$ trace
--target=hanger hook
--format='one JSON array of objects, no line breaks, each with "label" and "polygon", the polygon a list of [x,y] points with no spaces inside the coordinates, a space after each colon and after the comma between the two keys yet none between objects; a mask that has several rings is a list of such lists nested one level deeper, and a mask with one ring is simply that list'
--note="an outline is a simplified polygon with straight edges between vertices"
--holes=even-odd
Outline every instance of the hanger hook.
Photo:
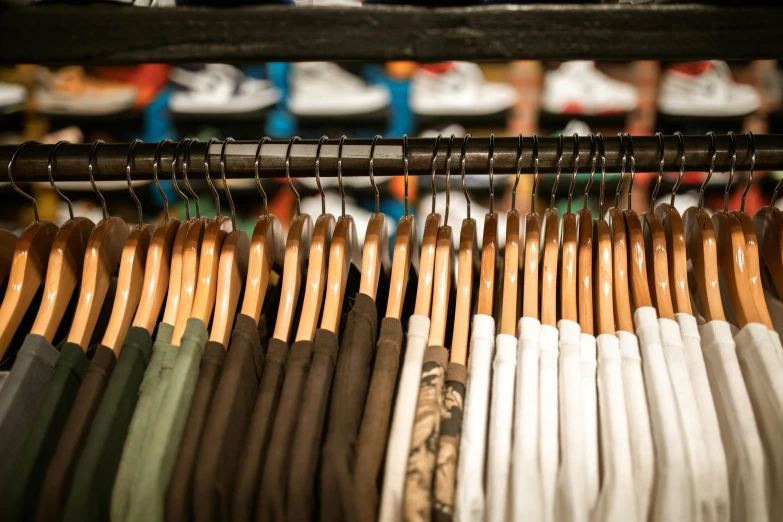
[{"label": "hanger hook", "polygon": [[[192,188],[189,182],[188,173],[188,163],[190,156],[190,150],[193,144],[198,141],[192,138],[185,146],[183,153],[183,160],[182,167],[183,179],[187,189],[192,198],[195,200],[196,214],[197,219],[201,219],[199,197]],[[215,140],[211,138],[208,143],[206,148],[207,152],[209,149],[209,145]],[[205,174],[208,179],[208,170]]]},{"label": "hanger hook", "polygon": [[[781,179],[778,183],[773,191],[772,198],[770,204],[772,206],[774,206],[776,201],[777,201],[777,197],[782,185],[783,185],[783,178],[781,178]],[[755,153],[755,147],[754,140],[750,137],[751,143],[752,148],[753,147]]]},{"label": "hanger hook", "polygon": [[674,207],[675,198],[678,190],[681,184],[684,175],[685,165],[685,148],[684,137],[681,132],[678,131],[674,133],[678,140],[678,150],[680,157],[680,166],[678,178],[673,187],[672,188],[672,193],[670,201],[670,206]]},{"label": "hanger hook", "polygon": [[466,133],[464,137],[461,152],[461,180],[463,192],[466,200],[466,204],[467,212],[466,216],[469,221],[470,219],[471,202],[470,200],[466,185],[466,151],[468,142],[471,137],[471,133]]},{"label": "hanger hook", "polygon": [[703,209],[704,194],[706,186],[709,182],[714,172],[714,168],[717,154],[716,143],[716,137],[714,132],[711,131],[706,134],[710,137],[711,142],[710,155],[710,164],[708,172],[704,181],[700,186],[698,202],[698,209]]},{"label": "hanger hook", "polygon": [[516,195],[517,189],[520,179],[522,167],[523,139],[522,132],[518,136],[518,146],[516,164],[516,177],[512,192],[511,208],[516,210]]},{"label": "hanger hook", "polygon": [[315,176],[317,185],[320,193],[322,205],[322,215],[326,214],[326,204],[325,193],[322,187],[320,177],[320,160],[321,148],[324,141],[328,139],[328,136],[324,135],[319,139],[316,151],[315,164]]},{"label": "hanger hook", "polygon": [[48,159],[47,170],[50,183],[53,189],[67,204],[70,218],[70,220],[74,220],[74,214],[71,200],[62,193],[56,186],[53,177],[53,164],[57,149],[64,144],[71,144],[65,140],[59,141],[53,146]]},{"label": "hanger hook", "polygon": [[442,135],[438,134],[434,144],[433,153],[431,161],[431,181],[432,203],[432,208],[431,213],[435,214],[436,208],[436,195],[435,178],[436,166],[435,166],[439,149],[439,143],[441,139]]},{"label": "hanger hook", "polygon": [[210,173],[209,165],[211,144],[219,142],[214,138],[210,138],[208,141],[205,149],[204,160],[205,177],[207,181],[210,190],[215,200],[215,213],[216,217],[220,217],[221,215],[220,201],[219,194],[214,186]]},{"label": "hanger hook", "polygon": [[262,197],[264,209],[264,216],[268,216],[268,200],[267,195],[261,184],[259,172],[261,151],[262,147],[266,142],[271,141],[271,138],[267,137],[263,137],[260,141],[257,147],[255,156],[254,169],[255,179],[257,187]]},{"label": "hanger hook", "polygon": [[749,172],[748,181],[742,194],[740,210],[742,212],[744,212],[745,206],[745,201],[747,193],[753,180],[755,167],[756,150],[755,143],[754,135],[751,131],[747,131],[745,136],[748,136],[751,154],[750,167]]},{"label": "hanger hook", "polygon": [[224,140],[221,148],[220,163],[221,176],[224,186],[224,191],[226,195],[230,210],[232,225],[232,231],[236,231],[236,211],[227,181],[225,170],[226,158],[226,145],[230,142],[236,142],[233,138],[229,137]]},{"label": "hanger hook", "polygon": [[159,166],[161,150],[164,145],[173,142],[169,139],[165,139],[160,142],[156,148],[153,164],[153,176],[156,187],[163,200],[164,222],[169,222],[169,216],[168,199],[160,184],[159,177]]},{"label": "hanger hook", "polygon": [[571,213],[572,200],[577,178],[579,165],[579,138],[578,133],[573,133],[574,142],[574,146],[573,163],[574,167],[573,176],[569,187],[568,194],[568,199],[567,212]]},{"label": "hanger hook", "polygon": [[135,139],[129,147],[126,164],[126,173],[128,188],[132,198],[136,204],[138,219],[138,227],[143,227],[143,215],[141,203],[136,195],[132,185],[131,174],[133,159],[133,150],[138,143],[144,143],[139,139]]},{"label": "hanger hook", "polygon": [[658,138],[659,144],[659,170],[655,186],[651,194],[650,205],[651,210],[654,210],[656,200],[662,181],[664,169],[665,155],[665,146],[663,133],[657,132],[654,136]]},{"label": "hanger hook", "polygon": [[342,135],[339,141],[338,148],[338,160],[337,164],[338,184],[341,196],[342,213],[341,216],[344,217],[346,204],[345,199],[345,195],[342,178],[342,152],[345,139],[346,141],[346,136]]},{"label": "hanger hook", "polygon": [[[174,189],[185,204],[186,220],[190,220],[189,200],[187,196],[182,192],[178,185],[176,177],[176,164],[179,157],[180,147],[184,146],[194,140],[190,139],[182,139],[177,145],[171,162],[172,172],[172,183]],[[185,160],[183,156],[183,173],[185,169]]]},{"label": "hanger hook", "polygon": [[[731,160],[729,174],[724,192],[724,212],[728,212],[728,207],[730,190],[736,167],[736,141],[734,131],[729,131],[728,135],[730,140],[730,152]],[[702,199],[700,194],[700,204]]]},{"label": "hanger hook", "polygon": [[589,178],[585,189],[583,210],[588,210],[589,193],[593,185],[597,162],[597,151],[595,135],[591,132],[588,135],[590,142],[591,168]]},{"label": "hanger hook", "polygon": [[489,180],[490,198],[489,213],[494,215],[494,145],[495,137],[494,133],[491,133],[489,139]]},{"label": "hanger hook", "polygon": [[600,147],[601,167],[601,172],[599,196],[599,211],[602,220],[605,215],[605,209],[604,205],[605,197],[605,188],[606,166],[605,141],[602,133],[597,133],[596,138]]},{"label": "hanger hook", "polygon": [[40,222],[37,202],[34,197],[21,190],[16,184],[13,178],[12,172],[13,164],[19,151],[26,146],[32,144],[38,144],[38,141],[28,141],[21,144],[16,148],[9,161],[8,166],[8,178],[14,190],[19,194],[32,203],[34,212],[35,223]]},{"label": "hanger hook", "polygon": [[564,139],[562,134],[560,134],[559,137],[557,152],[556,169],[556,175],[551,194],[550,199],[550,203],[549,210],[553,209],[555,206],[555,201],[557,189],[558,188],[561,174],[562,164],[563,147]]},{"label": "hanger hook", "polygon": [[635,179],[635,157],[633,145],[633,138],[629,133],[625,133],[625,136],[628,140],[628,144],[630,160],[631,164],[630,171],[629,187],[627,199],[627,209],[632,211],[632,192]]},{"label": "hanger hook", "polygon": [[380,212],[379,207],[379,191],[376,185],[373,172],[375,147],[377,142],[383,136],[379,135],[375,135],[372,141],[370,153],[369,164],[369,175],[371,184],[374,192],[375,202],[375,214],[378,214]]},{"label": "hanger hook", "polygon": [[292,145],[296,142],[302,139],[298,136],[294,136],[289,142],[286,153],[285,162],[285,168],[286,178],[288,182],[290,188],[295,195],[297,204],[296,209],[296,214],[299,215],[301,214],[301,201],[300,196],[294,185],[290,176],[290,154],[292,149]]},{"label": "hanger hook", "polygon": [[624,185],[624,178],[626,170],[627,162],[627,150],[625,142],[623,133],[618,133],[622,153],[621,156],[621,177],[618,184],[615,197],[614,208],[619,208],[619,200],[622,189]]},{"label": "hanger hook", "polygon": [[404,192],[404,214],[407,218],[409,214],[408,204],[409,205],[408,185],[409,181],[409,169],[408,146],[408,141],[407,134],[404,134],[402,139],[403,141],[402,148],[403,158]]},{"label": "hanger hook", "polygon": [[452,134],[449,139],[447,151],[446,166],[446,207],[444,219],[444,226],[448,226],[448,219],[450,207],[450,176],[451,164],[452,156],[453,144],[455,138],[455,134]]},{"label": "hanger hook", "polygon": [[[108,215],[105,200],[95,184],[93,172],[93,163],[94,155],[97,150],[98,146],[104,144],[104,140],[96,140],[93,144],[90,150],[88,162],[88,173],[91,185],[93,190],[100,200],[102,210],[103,220],[107,219]],[[36,223],[38,220],[37,203],[35,203]],[[9,165],[9,175],[10,173],[10,163]],[[15,184],[13,188],[16,188]]]},{"label": "hanger hook", "polygon": [[533,163],[534,165],[533,182],[531,194],[531,212],[535,213],[536,209],[536,203],[538,182],[539,172],[539,152],[538,139],[536,133],[532,134],[533,146]]}]

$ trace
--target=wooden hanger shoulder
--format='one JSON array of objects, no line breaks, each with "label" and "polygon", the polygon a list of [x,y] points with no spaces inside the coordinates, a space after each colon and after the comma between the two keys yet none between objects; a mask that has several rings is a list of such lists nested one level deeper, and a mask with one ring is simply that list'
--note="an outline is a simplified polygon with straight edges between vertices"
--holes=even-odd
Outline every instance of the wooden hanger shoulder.
[{"label": "wooden hanger shoulder", "polygon": [[612,239],[608,224],[602,219],[598,219],[593,224],[594,240],[594,248],[595,314],[595,321],[597,334],[615,334],[613,287],[613,262]]},{"label": "wooden hanger shoulder", "polygon": [[760,257],[761,264],[767,268],[779,298],[783,298],[783,213],[775,207],[768,206],[760,209],[753,218],[753,223],[759,243]]},{"label": "wooden hanger shoulder", "polygon": [[539,215],[535,213],[530,213],[525,216],[524,239],[524,256],[522,261],[523,267],[523,291],[522,316],[539,319],[539,275],[541,231],[541,220]]},{"label": "wooden hanger shoulder", "polygon": [[648,270],[648,283],[653,304],[661,318],[674,319],[674,312],[671,293],[671,286],[669,282],[669,259],[665,234],[659,218],[655,213],[649,212],[643,215],[643,229],[646,257],[652,264],[652,270]]},{"label": "wooden hanger shoulder", "polygon": [[433,289],[432,312],[428,342],[428,346],[445,346],[445,338],[449,297],[452,275],[453,254],[452,231],[451,226],[444,226],[439,228],[437,241]]},{"label": "wooden hanger shoulder", "polygon": [[401,319],[402,311],[405,299],[406,291],[411,271],[418,274],[419,268],[419,251],[415,218],[412,214],[400,219],[396,232],[390,279],[390,288],[386,311],[386,317]]},{"label": "wooden hanger shoulder", "polygon": [[759,247],[752,219],[746,212],[736,211],[731,213],[739,223],[745,239],[747,270],[752,298],[760,317],[760,321],[770,330],[774,329],[764,295],[761,277]]},{"label": "wooden hanger shoulder", "polygon": [[309,251],[313,230],[313,222],[308,214],[299,214],[292,222],[289,229],[286,245],[280,300],[273,337],[287,343],[289,340],[295,311],[299,296],[305,263],[309,255]]},{"label": "wooden hanger shoulder", "polygon": [[422,243],[420,254],[420,271],[417,286],[414,314],[423,316],[430,317],[432,293],[432,289],[436,244],[441,215],[433,213],[428,215],[425,221]]},{"label": "wooden hanger shoulder", "polygon": [[692,310],[688,283],[687,262],[687,255],[685,230],[682,218],[676,208],[668,204],[660,204],[655,209],[655,215],[659,218],[665,235],[667,251],[669,278],[671,288],[673,309],[675,313],[681,313],[692,315]]},{"label": "wooden hanger shoulder", "polygon": [[[68,336],[68,341],[79,345],[83,350],[87,350],[89,342],[111,281],[123,254],[123,248],[130,233],[128,225],[121,218],[109,217],[98,224],[90,236],[85,253],[79,296],[77,306]],[[115,299],[121,298],[115,294]]]},{"label": "wooden hanger shoulder", "polygon": [[162,322],[166,323],[173,326],[176,321],[182,283],[183,259],[185,244],[193,220],[186,220],[181,223],[177,231],[172,248],[167,295]]},{"label": "wooden hanger shoulder", "polygon": [[592,215],[589,209],[582,209],[577,212],[577,298],[578,316],[581,332],[586,334],[593,335],[594,331],[593,325],[594,321],[593,314],[593,282],[592,278],[593,268],[593,232]]},{"label": "wooden hanger shoulder", "polygon": [[389,241],[385,215],[381,213],[375,213],[370,217],[365,236],[362,257],[362,271],[359,291],[375,300],[381,272],[388,273],[390,265],[389,256]]},{"label": "wooden hanger shoulder", "polygon": [[271,214],[261,217],[257,222],[251,238],[245,290],[242,306],[241,313],[254,319],[257,325],[259,322],[268,285],[270,272],[275,263],[283,264],[285,245],[281,225],[277,217]]},{"label": "wooden hanger shoulder", "polygon": [[518,292],[519,286],[519,269],[520,215],[517,210],[513,209],[507,212],[504,264],[503,296],[499,333],[516,336]]},{"label": "wooden hanger shoulder", "polygon": [[180,295],[176,318],[173,324],[172,344],[178,346],[186,325],[187,320],[191,315],[198,279],[200,260],[200,255],[207,222],[206,218],[197,218],[189,228],[183,250],[180,290]]},{"label": "wooden hanger shoulder", "polygon": [[123,248],[119,269],[116,294],[108,324],[101,343],[119,354],[128,329],[136,312],[143,288],[138,281],[143,281],[145,276],[145,265],[153,228],[150,224],[133,228]]},{"label": "wooden hanger shoulder", "polygon": [[544,213],[543,225],[542,258],[540,272],[541,280],[540,284],[541,304],[541,325],[557,326],[557,286],[559,247],[559,215],[557,209],[549,209]]},{"label": "wooden hanger shoulder", "polygon": [[648,281],[642,226],[638,215],[632,210],[627,210],[622,213],[625,219],[629,256],[628,263],[631,294],[635,309],[642,307],[651,307],[652,303]]},{"label": "wooden hanger shoulder", "polygon": [[172,256],[172,252],[180,225],[179,221],[173,218],[155,227],[148,248],[144,272],[144,279],[142,285],[142,292],[132,326],[140,327],[152,333],[159,316],[169,285]]},{"label": "wooden hanger shoulder", "polygon": [[41,304],[30,333],[40,335],[44,337],[51,342],[55,335],[70,301],[82,275],[83,264],[88,240],[94,225],[88,218],[78,217],[63,224],[58,231],[53,241],[47,265],[46,276]]},{"label": "wooden hanger shoulder", "polygon": [[578,318],[577,305],[577,226],[575,214],[568,212],[563,214],[561,222],[562,227],[559,270],[560,318],[576,322]]},{"label": "wooden hanger shoulder", "polygon": [[216,300],[217,283],[222,245],[232,226],[230,218],[225,216],[220,216],[210,220],[207,224],[202,241],[199,264],[198,277],[190,317],[201,320],[205,325],[209,326]]},{"label": "wooden hanger shoulder", "polygon": [[347,215],[339,218],[335,227],[330,247],[326,292],[322,317],[320,327],[336,334],[340,323],[347,280],[352,260],[355,256],[358,246],[355,224],[351,216]]},{"label": "wooden hanger shoulder", "polygon": [[496,260],[497,252],[497,225],[498,221],[497,214],[493,213],[488,213],[485,218],[481,250],[481,260],[479,280],[477,311],[478,314],[493,316],[493,305],[494,301]]},{"label": "wooden hanger shoulder", "polygon": [[16,235],[9,231],[4,230],[0,230],[0,281],[6,280],[9,275],[14,256],[14,253],[18,239]]},{"label": "wooden hanger shoulder", "polygon": [[221,248],[217,282],[216,299],[209,340],[218,342],[227,350],[238,307],[239,299],[247,274],[248,258],[250,242],[246,233],[240,229],[227,234]]},{"label": "wooden hanger shoulder", "polygon": [[295,341],[313,341],[321,313],[324,297],[329,253],[331,240],[335,225],[335,218],[330,214],[323,214],[317,218],[314,226],[310,248],[308,268],[304,291],[304,296],[301,315]]},{"label": "wooden hanger shoulder", "polygon": [[685,211],[683,218],[687,247],[688,258],[691,262],[701,306],[701,312],[707,321],[718,320],[726,321],[720,291],[718,271],[717,246],[712,222],[709,215],[702,209],[691,207]]},{"label": "wooden hanger shoulder", "polygon": [[629,293],[627,234],[625,226],[625,221],[622,211],[612,207],[609,211],[609,227],[612,243],[613,265],[613,288],[614,292],[613,299],[615,323],[618,331],[634,332],[634,328]]},{"label": "wooden hanger shoulder", "polygon": [[467,362],[472,306],[472,296],[474,271],[476,267],[478,254],[476,236],[476,224],[474,219],[466,219],[462,222],[458,255],[458,269],[456,291],[456,305],[450,355],[450,361],[466,366]]}]

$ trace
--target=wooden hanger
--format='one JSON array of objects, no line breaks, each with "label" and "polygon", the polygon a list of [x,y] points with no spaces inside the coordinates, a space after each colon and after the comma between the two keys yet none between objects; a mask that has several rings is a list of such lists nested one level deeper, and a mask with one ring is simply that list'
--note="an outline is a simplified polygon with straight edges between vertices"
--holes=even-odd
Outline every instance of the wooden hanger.
[{"label": "wooden hanger", "polygon": [[[627,154],[623,147],[621,174],[615,197],[615,203],[608,213],[608,222],[612,243],[613,264],[612,285],[614,292],[613,298],[615,323],[618,331],[634,332],[634,328],[629,294],[627,234],[623,212],[618,207],[620,195],[624,181]],[[624,145],[622,139],[620,145]]]},{"label": "wooden hanger", "polygon": [[295,311],[298,300],[305,264],[309,255],[309,250],[313,232],[313,225],[310,216],[300,212],[300,198],[290,178],[290,154],[293,143],[301,139],[295,136],[289,142],[286,155],[286,176],[290,188],[296,197],[297,214],[290,226],[285,251],[280,300],[273,337],[287,343],[289,340]]},{"label": "wooden hanger", "polygon": [[0,282],[6,280],[9,276],[18,238],[14,233],[4,230],[0,230]]},{"label": "wooden hanger", "polygon": [[591,170],[589,179],[585,189],[583,208],[577,211],[577,294],[578,320],[581,332],[590,335],[594,335],[593,294],[593,228],[592,215],[588,205],[589,193],[592,187],[597,163],[597,149],[595,143],[595,135],[590,132],[589,137],[591,144]]},{"label": "wooden hanger", "polygon": [[452,276],[453,253],[452,230],[448,225],[439,228],[437,237],[432,302],[432,312],[428,342],[428,346],[445,346],[445,338],[451,280]]},{"label": "wooden hanger", "polygon": [[541,277],[541,324],[555,327],[557,323],[557,311],[559,247],[559,215],[557,210],[554,206],[556,193],[559,182],[562,162],[563,138],[561,134],[559,143],[557,165],[557,173],[550,199],[550,207],[544,212],[543,224],[544,236],[542,250]]},{"label": "wooden hanger", "polygon": [[493,316],[493,310],[495,286],[495,276],[497,249],[497,233],[498,217],[494,210],[494,134],[490,134],[489,144],[489,169],[490,203],[489,212],[485,215],[484,228],[481,249],[481,260],[478,295],[477,310],[478,314]]},{"label": "wooden hanger", "polygon": [[273,265],[283,265],[285,247],[281,225],[277,217],[268,213],[268,199],[259,179],[259,167],[261,148],[266,141],[270,141],[270,138],[266,137],[261,140],[256,150],[255,173],[256,183],[263,199],[264,215],[259,218],[256,224],[251,238],[247,272],[247,280],[245,284],[245,293],[242,304],[241,313],[252,318],[258,325],[261,315],[270,275]]},{"label": "wooden hanger", "polygon": [[539,160],[538,153],[538,137],[533,133],[533,157],[534,169],[530,211],[525,218],[524,233],[523,286],[522,316],[539,319],[539,277],[541,226],[541,217],[536,211]]},{"label": "wooden hanger", "polygon": [[[81,276],[87,242],[94,225],[92,221],[83,217],[74,217],[71,201],[56,187],[53,179],[52,168],[57,148],[68,141],[60,141],[54,145],[50,153],[47,169],[51,186],[58,195],[64,199],[68,207],[70,218],[60,228],[55,236],[50,251],[42,300],[30,333],[42,336],[52,342]],[[15,243],[17,238],[12,235]]]},{"label": "wooden hanger", "polygon": [[[511,208],[507,213],[505,246],[503,294],[499,333],[517,336],[517,311],[519,282],[520,238],[520,215],[516,207],[516,192],[521,172],[522,146],[522,135],[518,134],[517,169],[516,178],[512,193],[512,201]],[[460,266],[460,276],[462,270]]]},{"label": "wooden hanger", "polygon": [[599,196],[599,219],[593,222],[594,248],[594,282],[595,288],[594,297],[596,334],[612,334],[616,333],[614,317],[615,313],[613,279],[614,262],[613,257],[613,243],[609,226],[605,219],[604,207],[606,164],[604,138],[600,132],[596,137],[600,146],[601,166],[601,174]]},{"label": "wooden hanger", "polygon": [[[577,227],[576,216],[571,211],[572,198],[578,172],[579,150],[578,134],[574,133],[574,171],[568,193],[568,202],[567,211],[563,214],[561,225],[561,238],[559,266],[560,318],[576,322],[578,318],[577,305]],[[557,177],[560,177],[560,165],[562,161],[562,150],[563,136],[560,134],[560,154],[558,158],[558,170]]]},{"label": "wooden hanger", "polygon": [[431,211],[425,220],[420,255],[420,272],[417,284],[416,299],[414,309],[414,314],[430,318],[434,274],[435,252],[438,232],[441,216],[435,212],[435,167],[441,135],[439,134],[435,141],[431,165],[432,207]]},{"label": "wooden hanger", "polygon": [[[164,222],[155,227],[149,244],[144,272],[144,280],[142,286],[142,293],[133,322],[133,326],[144,328],[147,332],[152,333],[157,322],[166,295],[169,290],[170,276],[172,270],[173,256],[176,241],[181,237],[179,247],[185,239],[179,234],[180,222],[175,218],[170,218],[168,210],[168,200],[160,185],[158,177],[158,167],[162,146],[170,140],[163,140],[157,147],[153,165],[154,181],[163,200]],[[179,256],[180,283],[181,285],[181,249]]]},{"label": "wooden hanger", "polygon": [[372,141],[369,164],[369,176],[375,195],[375,212],[370,218],[365,234],[362,258],[362,271],[359,291],[375,300],[381,272],[388,274],[390,268],[389,253],[389,241],[385,215],[379,212],[379,193],[374,181],[373,168],[375,143],[382,136],[376,135]]},{"label": "wooden hanger", "polygon": [[390,279],[390,287],[386,310],[386,317],[401,320],[410,273],[419,273],[419,251],[415,216],[408,213],[408,170],[407,135],[403,135],[404,180],[405,192],[405,215],[399,220],[396,232]]}]

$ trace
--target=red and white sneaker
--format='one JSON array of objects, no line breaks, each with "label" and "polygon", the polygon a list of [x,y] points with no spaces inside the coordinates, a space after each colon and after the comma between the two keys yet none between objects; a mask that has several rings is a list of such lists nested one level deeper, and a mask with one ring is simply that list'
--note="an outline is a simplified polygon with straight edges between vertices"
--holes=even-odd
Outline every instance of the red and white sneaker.
[{"label": "red and white sneaker", "polygon": [[559,68],[546,72],[542,97],[542,107],[545,111],[556,114],[579,115],[606,115],[627,113],[635,109],[638,103],[638,93],[634,86],[611,78],[597,69],[593,61],[572,61],[561,64]]}]

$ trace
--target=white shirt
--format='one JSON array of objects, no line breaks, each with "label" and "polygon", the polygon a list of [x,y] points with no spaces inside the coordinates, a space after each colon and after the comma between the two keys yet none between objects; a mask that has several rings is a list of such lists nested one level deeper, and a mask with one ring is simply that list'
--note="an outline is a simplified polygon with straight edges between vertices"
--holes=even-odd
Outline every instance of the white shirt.
[{"label": "white shirt", "polygon": [[765,289],[764,292],[765,301],[767,305],[774,331],[776,335],[772,338],[780,349],[778,352],[778,356],[783,363],[783,347],[781,347],[780,335],[783,333],[783,303],[776,297]]},{"label": "white shirt", "polygon": [[402,366],[388,442],[379,516],[379,522],[397,522],[403,520],[403,497],[408,458],[422,371],[422,362],[429,335],[430,321],[428,317],[419,315],[412,315],[409,320],[404,361]]},{"label": "white shirt", "polygon": [[558,329],[548,325],[541,325],[540,336],[539,383],[539,466],[541,474],[543,513],[541,520],[546,522],[554,519],[555,493],[556,489],[560,447],[559,438],[558,359],[559,352],[558,345]]},{"label": "white shirt", "polygon": [[724,321],[710,321],[699,328],[703,355],[725,450],[731,498],[731,520],[768,521],[764,452],[749,396],[738,360],[730,325]]},{"label": "white shirt", "polygon": [[514,404],[514,386],[517,358],[517,337],[506,334],[497,334],[496,339],[496,350],[493,365],[493,372],[489,427],[487,469],[487,499],[486,518],[487,522],[505,522],[511,509],[509,482],[512,456],[511,445]]},{"label": "white shirt", "polygon": [[631,447],[634,487],[638,520],[646,521],[650,513],[655,475],[655,462],[647,399],[642,371],[638,340],[635,334],[623,331],[616,331],[621,353],[623,384]]},{"label": "white shirt", "polygon": [[464,412],[460,442],[454,511],[454,522],[482,522],[484,517],[484,468],[486,451],[487,425],[490,395],[491,363],[494,351],[495,323],[491,316],[478,314],[473,317],[470,346],[469,369],[466,391]]},{"label": "white shirt", "polygon": [[539,462],[539,386],[540,322],[535,318],[522,317],[518,324],[519,335],[512,453],[512,520],[522,521],[527,520],[536,521],[542,519],[543,503]]},{"label": "white shirt", "polygon": [[598,355],[597,382],[600,421],[602,475],[600,492],[590,520],[597,522],[634,522],[641,519],[637,516],[637,507],[633,471],[633,462],[629,429],[629,421],[626,410],[619,342],[616,336],[603,334],[597,337]]},{"label": "white shirt", "polygon": [[736,349],[740,366],[753,408],[767,463],[767,498],[770,511],[770,519],[778,521],[783,519],[783,428],[783,367],[777,354],[778,349],[773,341],[769,331],[762,323],[750,323],[741,329],[735,337]]},{"label": "white shirt", "polygon": [[580,338],[581,388],[583,411],[583,429],[585,444],[586,474],[586,497],[587,505],[590,510],[594,507],[598,497],[600,484],[599,469],[598,415],[597,400],[596,359],[596,338],[592,335],[581,333]]},{"label": "white shirt", "polygon": [[707,453],[706,441],[693,388],[685,359],[683,343],[678,323],[672,319],[660,318],[658,319],[663,350],[679,412],[680,426],[689,469],[695,510],[692,520],[714,521],[716,516],[712,490],[710,462]]},{"label": "white shirt", "polygon": [[679,313],[674,315],[679,325],[683,344],[683,354],[692,386],[697,406],[697,410],[702,423],[702,432],[709,462],[709,479],[715,516],[714,520],[721,522],[728,522],[730,514],[730,498],[726,459],[715,407],[702,352],[701,341],[696,320],[692,315]]}]

